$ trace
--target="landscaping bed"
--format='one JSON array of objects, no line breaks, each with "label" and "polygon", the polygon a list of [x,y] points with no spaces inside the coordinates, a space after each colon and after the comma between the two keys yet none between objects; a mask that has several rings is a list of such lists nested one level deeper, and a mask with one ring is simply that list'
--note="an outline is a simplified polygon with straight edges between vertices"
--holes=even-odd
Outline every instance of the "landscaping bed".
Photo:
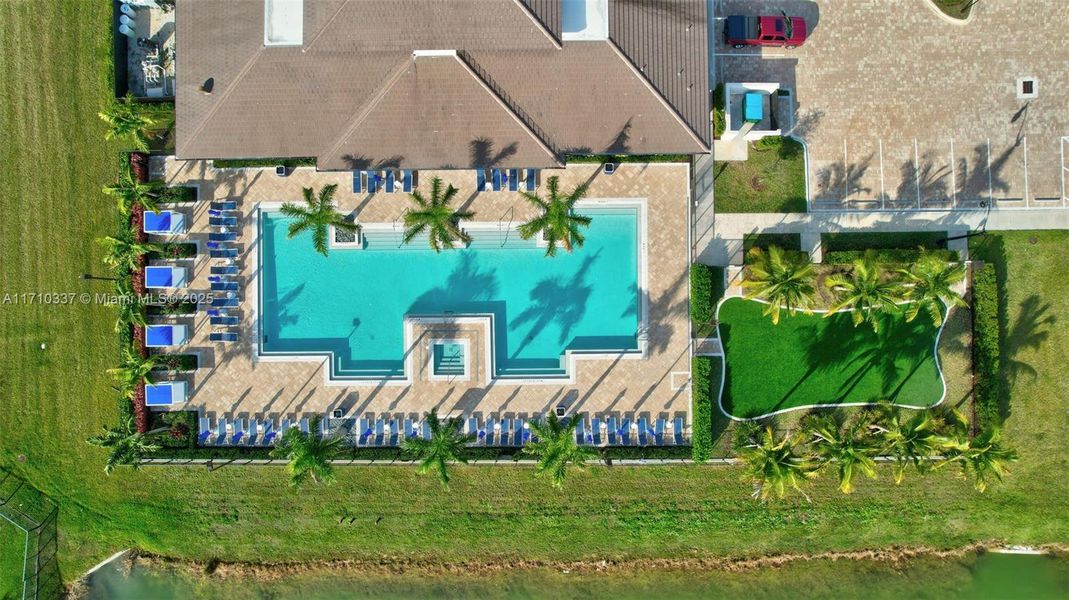
[{"label": "landscaping bed", "polygon": [[283,166],[287,168],[306,167],[315,167],[317,163],[316,158],[312,157],[302,157],[300,158],[261,158],[239,159],[216,159],[212,161],[213,167],[217,169],[252,168],[273,168],[277,166]]},{"label": "landscaping bed", "polygon": [[906,324],[904,314],[883,315],[879,334],[866,325],[855,327],[848,314],[839,313],[829,319],[820,313],[783,318],[777,326],[762,314],[763,304],[752,300],[730,299],[721,304],[718,316],[720,333],[725,352],[726,374],[721,404],[726,412],[739,418],[749,418],[789,409],[819,404],[832,405],[875,402],[884,399],[908,406],[931,406],[942,400],[944,386],[934,353],[938,330],[928,320],[918,319]]},{"label": "landscaping bed", "polygon": [[805,169],[804,150],[800,143],[790,138],[770,137],[751,144],[748,160],[739,162],[717,162],[715,166],[714,187],[716,212],[727,213],[782,213],[806,211]]}]

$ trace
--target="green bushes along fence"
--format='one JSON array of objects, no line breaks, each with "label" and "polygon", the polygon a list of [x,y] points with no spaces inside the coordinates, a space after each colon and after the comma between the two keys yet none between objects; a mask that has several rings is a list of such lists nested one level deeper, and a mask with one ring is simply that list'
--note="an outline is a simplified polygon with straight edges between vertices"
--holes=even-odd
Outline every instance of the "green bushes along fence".
[{"label": "green bushes along fence", "polygon": [[999,373],[1001,364],[1000,353],[1000,335],[998,311],[999,306],[996,268],[994,264],[988,263],[973,271],[973,357],[976,380],[974,389],[977,424],[982,428],[999,421],[1001,406]]},{"label": "green bushes along fence", "polygon": [[713,365],[713,358],[702,356],[692,358],[692,420],[691,441],[692,459],[697,462],[705,462],[711,457],[713,448],[712,429],[714,390],[711,389],[714,379],[712,375]]},{"label": "green bushes along fence", "polygon": [[716,306],[724,292],[724,273],[722,268],[709,266],[701,264],[693,264],[690,273],[691,297],[691,316],[693,333],[694,337],[708,337],[715,334],[715,312]]}]

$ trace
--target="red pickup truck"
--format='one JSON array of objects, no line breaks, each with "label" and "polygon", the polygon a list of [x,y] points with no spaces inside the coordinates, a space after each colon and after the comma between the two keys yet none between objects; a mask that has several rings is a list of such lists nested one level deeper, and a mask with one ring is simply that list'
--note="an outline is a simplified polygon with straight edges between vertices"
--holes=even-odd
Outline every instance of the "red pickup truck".
[{"label": "red pickup truck", "polygon": [[782,16],[730,16],[726,18],[724,33],[726,44],[738,48],[749,46],[765,46],[784,47],[790,49],[800,46],[805,42],[807,35],[807,28],[805,20],[800,17],[789,17],[784,13]]}]

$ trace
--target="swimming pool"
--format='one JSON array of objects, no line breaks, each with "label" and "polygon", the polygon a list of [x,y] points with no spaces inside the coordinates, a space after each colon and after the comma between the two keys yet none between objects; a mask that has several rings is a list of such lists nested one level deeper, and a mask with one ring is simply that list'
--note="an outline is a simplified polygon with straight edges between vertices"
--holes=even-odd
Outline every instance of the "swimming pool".
[{"label": "swimming pool", "polygon": [[362,249],[333,249],[327,258],[314,252],[309,233],[287,240],[288,218],[263,210],[259,217],[259,353],[263,356],[331,355],[331,376],[336,379],[404,378],[405,360],[404,317],[409,316],[493,315],[493,374],[495,378],[566,377],[567,365],[562,358],[567,350],[579,353],[618,353],[638,350],[642,305],[639,286],[640,206],[582,207],[592,219],[585,246],[569,255],[563,251],[549,259],[535,242],[521,240],[514,230],[473,226],[469,231],[473,239],[470,247],[435,254],[422,239],[402,246],[400,232],[367,226]]}]

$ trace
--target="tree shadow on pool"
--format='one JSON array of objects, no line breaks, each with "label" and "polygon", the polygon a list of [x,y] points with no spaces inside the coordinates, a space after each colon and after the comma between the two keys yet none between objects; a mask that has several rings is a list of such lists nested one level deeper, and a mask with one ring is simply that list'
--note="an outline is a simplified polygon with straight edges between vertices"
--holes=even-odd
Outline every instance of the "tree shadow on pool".
[{"label": "tree shadow on pool", "polygon": [[591,267],[600,254],[600,250],[594,254],[585,256],[580,267],[569,280],[563,281],[550,277],[541,279],[529,293],[530,305],[509,322],[509,329],[515,331],[526,324],[530,324],[523,341],[516,348],[511,356],[516,357],[529,345],[538,334],[548,326],[555,325],[560,329],[557,341],[561,345],[571,338],[571,332],[575,325],[580,322],[585,315],[588,301],[592,292],[592,286],[586,281]]}]

